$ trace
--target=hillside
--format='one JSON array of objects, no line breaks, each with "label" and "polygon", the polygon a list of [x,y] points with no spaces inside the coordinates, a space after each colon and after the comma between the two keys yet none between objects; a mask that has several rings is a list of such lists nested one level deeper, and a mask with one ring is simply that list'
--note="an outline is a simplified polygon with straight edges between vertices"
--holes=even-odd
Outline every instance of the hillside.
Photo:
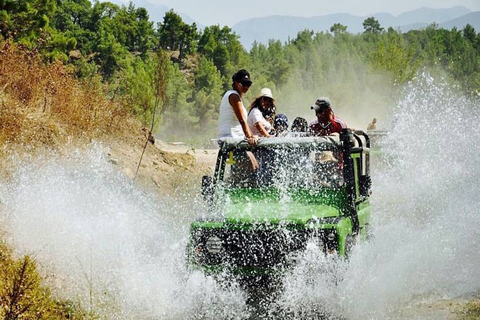
[{"label": "hillside", "polygon": [[[68,67],[57,63],[45,65],[37,54],[9,42],[4,42],[0,51],[0,101],[3,107],[0,116],[0,142],[3,147],[0,151],[0,165],[3,177],[8,177],[12,171],[16,170],[16,161],[12,161],[12,154],[28,157],[54,153],[66,155],[73,150],[88,148],[94,143],[101,145],[113,165],[147,189],[163,193],[172,192],[192,175],[200,175],[203,171],[208,170],[210,166],[196,167],[195,153],[185,148],[179,149],[158,141],[146,144],[148,129],[142,127],[134,117],[126,112],[121,104],[105,96],[99,83],[84,83],[76,79]],[[137,177],[135,175],[144,147],[146,147]]]},{"label": "hillside", "polygon": [[[203,173],[210,173],[211,165],[215,152],[211,150],[192,150],[184,146],[176,146],[150,139],[147,130],[114,99],[106,96],[101,86],[92,79],[88,82],[82,82],[76,78],[69,67],[60,63],[46,64],[36,52],[10,42],[0,42],[0,49],[0,151],[0,219],[2,223],[0,230],[0,319],[96,319],[104,310],[98,306],[93,310],[87,311],[81,295],[82,290],[77,288],[73,298],[69,298],[66,292],[71,284],[61,285],[63,274],[38,257],[39,253],[18,248],[18,239],[11,229],[12,222],[7,217],[14,214],[15,208],[9,200],[9,190],[17,188],[20,183],[17,179],[19,173],[27,166],[41,168],[58,159],[66,159],[77,156],[83,157],[90,151],[100,149],[104,156],[96,158],[135,184],[135,189],[139,189],[153,199],[171,197],[179,191],[198,193],[200,177]],[[19,224],[40,223],[35,217],[45,220],[44,212],[39,214],[35,207],[28,210],[28,217]],[[29,197],[43,191],[49,187],[41,184]],[[52,190],[62,202],[62,190]],[[71,182],[82,189],[78,177]],[[47,199],[52,206],[58,205],[58,200]],[[44,228],[40,228],[40,234],[48,234]],[[110,302],[106,309],[113,308],[114,303]],[[73,234],[66,237],[70,241]],[[52,247],[58,243],[49,243]],[[67,219],[73,218],[67,214]]]}]

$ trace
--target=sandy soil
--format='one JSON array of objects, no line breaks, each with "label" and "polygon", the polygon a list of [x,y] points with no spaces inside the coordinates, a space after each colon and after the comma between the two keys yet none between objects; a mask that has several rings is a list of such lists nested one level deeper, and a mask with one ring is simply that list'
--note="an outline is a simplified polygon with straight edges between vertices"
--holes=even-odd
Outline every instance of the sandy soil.
[{"label": "sandy soil", "polygon": [[[180,143],[168,143],[158,140],[153,144],[148,142],[142,157],[142,153],[146,143],[146,137],[141,135],[134,139],[119,139],[108,141],[106,144],[109,161],[115,165],[129,177],[148,190],[162,195],[175,193],[180,189],[196,189],[200,187],[201,175],[212,175],[217,153],[217,149],[195,149],[184,144]],[[141,162],[139,167],[140,158]]]},{"label": "sandy soil", "polygon": [[407,309],[404,309],[402,313],[399,315],[400,319],[411,319],[428,320],[432,319],[439,320],[454,320],[459,318],[457,312],[469,301],[465,299],[457,298],[459,299],[445,300],[440,300],[430,303],[420,303]]}]

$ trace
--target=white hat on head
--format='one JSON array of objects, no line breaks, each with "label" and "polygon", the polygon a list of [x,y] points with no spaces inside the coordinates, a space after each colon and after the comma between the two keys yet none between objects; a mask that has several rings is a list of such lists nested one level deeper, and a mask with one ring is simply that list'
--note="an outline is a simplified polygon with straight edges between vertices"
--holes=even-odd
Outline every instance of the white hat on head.
[{"label": "white hat on head", "polygon": [[273,99],[271,100],[275,100],[275,99],[272,94],[271,89],[267,88],[262,88],[259,95],[255,98],[257,99],[263,97],[267,97]]}]

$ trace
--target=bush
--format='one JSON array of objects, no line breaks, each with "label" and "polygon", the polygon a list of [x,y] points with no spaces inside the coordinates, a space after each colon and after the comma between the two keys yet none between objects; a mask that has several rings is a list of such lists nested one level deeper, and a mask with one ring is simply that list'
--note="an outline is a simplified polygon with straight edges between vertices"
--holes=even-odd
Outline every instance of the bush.
[{"label": "bush", "polygon": [[457,312],[458,314],[458,320],[475,320],[480,319],[480,298],[470,301],[469,301],[469,302]]},{"label": "bush", "polygon": [[0,317],[5,320],[24,319],[82,319],[86,318],[83,312],[71,302],[65,301],[58,301],[53,298],[48,288],[42,285],[42,279],[37,270],[36,263],[28,255],[19,260],[14,260],[9,249],[4,244],[0,244]]},{"label": "bush", "polygon": [[9,41],[0,42],[0,144],[10,143],[26,145],[36,145],[41,144],[54,147],[64,143],[72,138],[85,138],[89,139],[98,138],[108,134],[125,132],[131,128],[130,124],[134,121],[130,114],[122,106],[106,96],[101,81],[97,81],[93,78],[82,82],[75,78],[72,67],[65,66],[62,62],[45,63],[36,52]]}]

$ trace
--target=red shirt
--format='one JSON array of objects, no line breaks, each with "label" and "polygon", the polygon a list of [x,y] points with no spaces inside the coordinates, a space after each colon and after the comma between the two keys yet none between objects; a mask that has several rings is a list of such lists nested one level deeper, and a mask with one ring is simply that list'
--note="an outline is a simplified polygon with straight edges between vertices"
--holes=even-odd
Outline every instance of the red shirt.
[{"label": "red shirt", "polygon": [[317,136],[321,136],[330,135],[333,133],[340,133],[343,128],[347,128],[347,124],[341,119],[335,116],[334,116],[332,120],[325,126],[319,123],[317,119],[310,123],[309,128],[310,135]]}]

